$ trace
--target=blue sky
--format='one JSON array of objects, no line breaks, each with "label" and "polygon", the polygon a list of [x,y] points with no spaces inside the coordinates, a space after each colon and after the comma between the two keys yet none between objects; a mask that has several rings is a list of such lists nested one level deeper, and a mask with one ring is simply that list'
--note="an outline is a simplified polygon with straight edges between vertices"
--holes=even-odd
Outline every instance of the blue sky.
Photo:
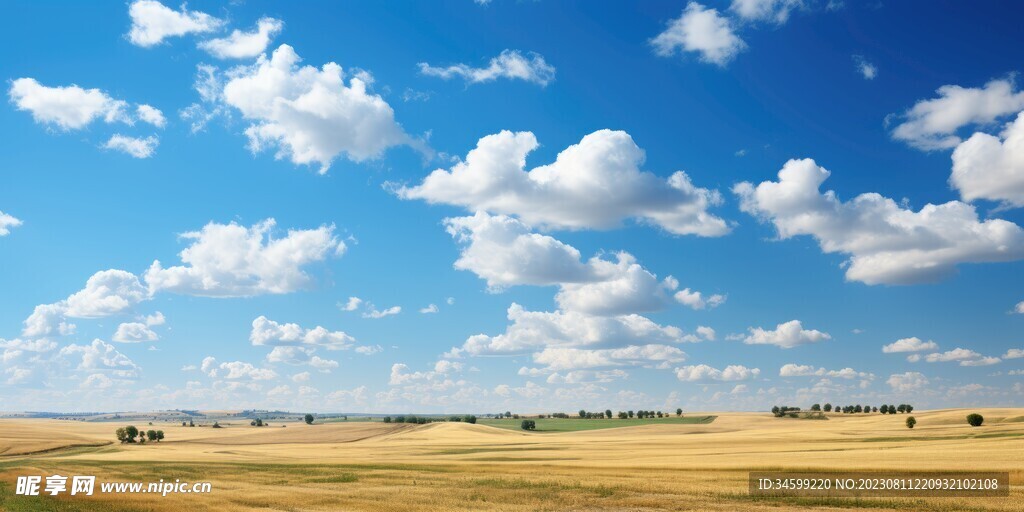
[{"label": "blue sky", "polygon": [[995,2],[867,5],[793,0],[615,3],[527,1],[286,4],[191,2],[186,6],[145,1],[88,5],[18,2],[0,22],[8,54],[0,63],[8,100],[0,115],[7,150],[0,154],[0,394],[7,410],[101,410],[256,407],[332,411],[484,412],[613,409],[762,410],[774,404],[911,402],[922,406],[1019,405],[1024,387],[1024,266],[1024,119],[1024,95],[1017,86],[1020,8]]}]

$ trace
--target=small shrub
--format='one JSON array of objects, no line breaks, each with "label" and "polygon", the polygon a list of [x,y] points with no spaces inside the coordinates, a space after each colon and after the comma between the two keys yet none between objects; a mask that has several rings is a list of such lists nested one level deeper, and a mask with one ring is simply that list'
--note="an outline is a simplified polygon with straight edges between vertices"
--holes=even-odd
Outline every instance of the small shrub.
[{"label": "small shrub", "polygon": [[535,430],[536,426],[534,420],[523,420],[521,423],[521,429],[526,431]]},{"label": "small shrub", "polygon": [[967,423],[973,427],[977,427],[982,425],[984,420],[983,416],[976,413],[972,413],[966,417]]},{"label": "small shrub", "polygon": [[905,423],[906,423],[907,428],[912,429],[913,429],[916,423],[916,419],[912,416],[911,416],[907,418]]}]

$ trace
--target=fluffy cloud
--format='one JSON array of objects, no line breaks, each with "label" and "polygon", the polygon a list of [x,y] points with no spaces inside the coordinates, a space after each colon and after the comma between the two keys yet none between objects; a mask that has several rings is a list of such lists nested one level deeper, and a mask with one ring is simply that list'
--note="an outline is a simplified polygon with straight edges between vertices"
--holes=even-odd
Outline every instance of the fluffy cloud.
[{"label": "fluffy cloud", "polygon": [[733,0],[730,6],[730,10],[737,14],[740,18],[750,21],[772,21],[781,24],[787,21],[792,10],[803,7],[804,3],[803,0]]},{"label": "fluffy cloud", "polygon": [[399,314],[402,309],[400,306],[394,306],[380,310],[377,309],[371,305],[368,305],[368,310],[362,314],[362,318],[376,319],[380,319],[385,317]]},{"label": "fluffy cloud", "polygon": [[1015,313],[1020,314],[1024,314],[1024,301],[1020,301],[1022,302],[1017,303],[1014,309]]},{"label": "fluffy cloud", "polygon": [[695,340],[687,338],[681,329],[673,326],[661,326],[645,317],[636,314],[611,317],[592,316],[572,311],[538,312],[528,311],[518,304],[512,304],[508,310],[508,318],[511,323],[503,334],[492,336],[480,334],[469,337],[461,348],[453,349],[452,355],[480,355],[521,352],[529,349],[559,347],[563,348],[598,347],[678,343]]},{"label": "fluffy cloud", "polygon": [[210,378],[218,378],[234,380],[246,379],[255,381],[266,380],[272,380],[278,376],[273,370],[264,368],[258,368],[251,364],[242,361],[224,362],[218,365],[214,357],[207,357],[202,360],[200,370]]},{"label": "fluffy cloud", "polygon": [[126,313],[136,304],[148,298],[148,293],[134,274],[121,270],[112,269],[98,272],[89,278],[83,289],[56,303],[39,305],[24,322],[23,335],[27,338],[37,338],[55,335],[67,335],[74,331],[75,326],[65,320],[69,318],[99,318]]},{"label": "fluffy cloud", "polygon": [[289,230],[287,236],[275,239],[269,236],[276,221],[269,219],[247,228],[234,223],[226,224],[209,223],[200,231],[186,233],[180,236],[193,244],[180,253],[180,259],[187,265],[165,268],[156,260],[145,273],[145,280],[151,292],[164,291],[201,296],[230,297],[288,293],[301,289],[309,283],[310,277],[302,270],[305,265],[342,254],[347,246],[334,235],[334,226],[324,226],[308,230]]},{"label": "fluffy cloud", "polygon": [[181,36],[192,33],[207,33],[217,30],[223,25],[223,21],[200,11],[189,11],[183,6],[180,11],[175,11],[154,0],[137,0],[129,5],[129,15],[132,21],[131,27],[127,36],[130,42],[140,47],[150,47],[160,43],[166,38]]},{"label": "fluffy cloud", "polygon": [[[736,33],[730,21],[713,8],[707,8],[696,2],[690,2],[677,19],[671,21],[665,30],[650,41],[658,55],[668,57],[679,51],[699,53],[702,61],[724,66],[747,47],[745,43]],[[738,2],[742,4],[753,2]]]},{"label": "fluffy cloud", "polygon": [[0,236],[5,236],[9,234],[11,228],[17,227],[21,225],[22,221],[10,215],[0,211]]},{"label": "fluffy cloud", "polygon": [[236,68],[228,73],[229,78],[218,98],[236,109],[252,124],[245,130],[251,151],[256,152],[273,147],[277,148],[277,158],[290,158],[293,163],[301,165],[319,164],[321,173],[326,173],[333,161],[341,154],[356,162],[378,157],[389,147],[412,142],[395,120],[393,110],[383,98],[367,91],[373,79],[365,72],[356,73],[345,83],[345,74],[338,64],[331,62],[318,69],[311,66],[298,66],[300,59],[291,46],[282,45],[268,58],[263,54],[253,66]]},{"label": "fluffy cloud", "polygon": [[534,363],[546,365],[545,371],[564,370],[610,366],[661,363],[665,364],[683,362],[686,358],[686,354],[681,350],[675,347],[658,344],[632,345],[620,348],[606,349],[548,348],[533,355]]},{"label": "fluffy cloud", "polygon": [[965,126],[990,124],[1001,117],[1016,113],[1024,109],[1024,92],[1015,92],[1016,86],[1011,78],[991,80],[983,88],[967,88],[955,85],[944,85],[937,90],[938,97],[918,102],[902,115],[902,122],[893,129],[892,136],[922,150],[948,149],[957,146],[962,141],[956,132]]},{"label": "fluffy cloud", "polygon": [[[658,310],[672,301],[666,292],[677,287],[678,281],[670,277],[663,281],[637,263],[633,256],[624,252],[615,253],[612,261],[597,255],[584,263],[578,250],[550,236],[533,233],[525,223],[510,217],[479,212],[473,216],[445,219],[446,230],[464,247],[454,268],[471,271],[487,281],[488,287],[493,291],[516,285],[557,285],[561,288],[555,298],[562,310],[605,316]],[[713,296],[705,300],[700,293],[686,290],[677,299],[691,307],[716,306],[725,300],[723,296]]]},{"label": "fluffy cloud", "polygon": [[627,379],[629,374],[625,371],[620,369],[614,369],[605,371],[592,371],[580,370],[570,371],[563,374],[557,373],[553,373],[545,380],[549,384],[578,384],[592,382],[605,383],[620,379]]},{"label": "fluffy cloud", "polygon": [[347,299],[347,301],[344,305],[339,303],[339,308],[344,311],[348,311],[349,312],[357,310],[364,301],[358,297],[352,296]]},{"label": "fluffy cloud", "polygon": [[826,377],[850,379],[858,378],[867,379],[873,379],[875,375],[865,372],[859,372],[849,367],[838,370],[830,370],[823,368],[818,368],[808,365],[799,365],[790,363],[782,366],[779,373],[780,377],[805,377],[809,376],[820,377]]},{"label": "fluffy cloud", "polygon": [[1005,359],[1013,359],[1024,358],[1024,349],[1010,349],[1002,356],[1004,360]]},{"label": "fluffy cloud", "polygon": [[740,365],[730,365],[721,370],[704,364],[690,366],[684,366],[675,370],[677,378],[681,381],[688,382],[692,382],[709,380],[726,381],[736,381],[754,379],[760,374],[760,369],[756,368],[750,368]]},{"label": "fluffy cloud", "polygon": [[158,340],[158,335],[148,326],[144,323],[136,322],[120,323],[112,339],[114,342],[129,343],[153,342]]},{"label": "fluffy cloud", "polygon": [[654,311],[662,308],[668,301],[664,284],[658,281],[657,277],[637,263],[633,256],[624,252],[616,253],[616,262],[595,257],[588,262],[593,278],[591,282],[562,284],[560,290],[555,298],[562,310],[579,312],[594,315],[619,315],[638,312]]},{"label": "fluffy cloud", "polygon": [[134,137],[119,134],[115,134],[102,146],[106,149],[118,151],[125,153],[135,158],[143,159],[148,158],[153,155],[159,143],[157,136],[149,136],[144,138]]},{"label": "fluffy cloud", "polygon": [[883,346],[882,353],[896,353],[917,352],[938,349],[938,345],[932,341],[924,341],[916,337],[905,338],[900,339],[890,344]]},{"label": "fluffy cloud", "polygon": [[355,347],[354,351],[359,354],[366,355],[371,355],[382,352],[383,348],[379,345],[367,345]]},{"label": "fluffy cloud", "polygon": [[421,314],[431,314],[438,313],[440,308],[435,304],[430,304],[426,307],[418,309]]},{"label": "fluffy cloud", "polygon": [[218,368],[218,375],[226,379],[241,379],[246,378],[254,380],[268,380],[276,378],[276,373],[272,370],[268,369],[256,368],[252,364],[239,361],[221,363]]},{"label": "fluffy cloud", "polygon": [[[1001,359],[994,357],[986,357],[973,350],[960,348],[959,347],[949,351],[938,353],[932,353],[924,356],[923,359],[929,363],[944,362],[959,362],[960,366],[985,366],[1000,363]],[[908,358],[911,362],[915,362],[921,359],[917,354]]]},{"label": "fluffy cloud", "polygon": [[774,345],[786,349],[805,344],[814,343],[832,339],[829,334],[821,331],[803,328],[800,320],[793,320],[777,325],[776,330],[768,330],[758,327],[752,327],[748,329],[749,335],[743,338],[743,342],[747,344],[763,344]]},{"label": "fluffy cloud", "polygon": [[702,310],[706,308],[715,308],[726,302],[726,296],[718,294],[711,295],[706,297],[699,291],[692,291],[688,288],[675,293],[674,297],[676,301],[695,310]]},{"label": "fluffy cloud", "polygon": [[136,114],[139,120],[147,123],[159,128],[163,128],[166,124],[166,119],[160,110],[147,104],[141,104],[136,106]]},{"label": "fluffy cloud", "polygon": [[435,363],[434,369],[430,371],[414,372],[410,373],[408,365],[401,363],[397,363],[392,365],[389,381],[389,385],[402,385],[411,383],[415,381],[435,381],[440,380],[445,381],[450,374],[461,372],[463,369],[463,363],[442,360]]},{"label": "fluffy cloud", "polygon": [[910,284],[937,280],[955,272],[956,264],[1009,261],[1024,258],[1024,233],[1018,225],[999,219],[980,220],[973,206],[955,200],[938,206],[929,204],[917,212],[903,208],[893,200],[874,193],[865,193],[844,204],[832,190],[822,194],[819,188],[831,173],[810,159],[788,161],[779,173],[777,182],[766,181],[756,186],[747,182],[736,185],[733,190],[741,198],[741,209],[775,225],[780,238],[785,239],[800,235],[811,235],[817,239],[823,252],[848,254],[846,279],[871,284]]},{"label": "fluffy cloud", "polygon": [[138,376],[139,368],[130,358],[120,352],[112,345],[106,343],[96,338],[91,344],[87,345],[72,344],[64,347],[58,353],[62,361],[74,365],[74,369],[91,372],[107,371],[118,377],[127,378],[133,378]]},{"label": "fluffy cloud", "polygon": [[517,216],[528,225],[572,229],[609,229],[620,225],[626,218],[657,225],[674,234],[693,234],[703,236],[722,236],[730,229],[724,220],[708,213],[707,208],[722,202],[717,191],[695,187],[685,172],[678,171],[666,180],[639,169],[645,155],[626,132],[601,130],[584,137],[580,142],[560,152],[554,163],[526,170],[526,156],[539,146],[537,140],[531,132],[502,132],[482,138],[464,160],[448,170],[436,169],[419,186],[398,188],[399,197],[462,206],[472,210]]},{"label": "fluffy cloud", "polygon": [[555,68],[547,63],[541,55],[531,52],[528,59],[518,51],[505,49],[499,56],[491,59],[488,66],[483,68],[475,68],[465,64],[460,64],[444,67],[436,67],[424,62],[418,64],[421,73],[425,75],[439,77],[446,80],[456,77],[460,77],[470,84],[494,81],[500,78],[517,79],[545,86],[555,78]]},{"label": "fluffy cloud", "polygon": [[236,29],[227,37],[208,40],[200,43],[199,47],[219,59],[240,59],[256,57],[264,52],[272,40],[283,28],[283,22],[274,18],[264,17],[259,20],[255,31],[249,32],[243,32]]},{"label": "fluffy cloud", "polygon": [[907,392],[921,389],[928,385],[928,379],[922,374],[918,372],[907,372],[900,374],[892,374],[886,382],[895,392]]},{"label": "fluffy cloud", "polygon": [[531,232],[527,225],[516,219],[501,215],[493,216],[479,211],[474,216],[444,219],[446,230],[464,247],[454,265],[455,269],[471,271],[487,281],[489,287],[497,290],[512,285],[551,285],[570,282],[580,282],[593,279],[591,269],[581,262],[581,256],[578,250],[552,237]]},{"label": "fluffy cloud", "polygon": [[856,68],[863,78],[867,80],[873,80],[877,75],[877,67],[862,56],[858,55],[854,55],[853,58]]},{"label": "fluffy cloud", "polygon": [[294,323],[288,323],[282,324],[269,319],[264,316],[260,316],[253,321],[250,336],[250,340],[254,346],[271,346],[286,345],[316,347],[323,347],[329,350],[342,350],[350,348],[357,340],[343,331],[330,331],[320,325],[312,329],[305,329]]},{"label": "fluffy cloud", "polygon": [[953,165],[949,183],[960,192],[963,201],[972,201],[978,199],[986,199],[1017,207],[1024,206],[1024,111],[1017,116],[1015,121],[1009,124],[999,137],[983,133],[976,133],[957,147],[952,156]]},{"label": "fluffy cloud", "polygon": [[98,89],[84,89],[76,85],[52,87],[44,86],[32,78],[20,78],[12,81],[8,94],[11,102],[20,110],[30,112],[37,123],[47,125],[55,126],[63,130],[75,130],[84,128],[95,120],[102,119],[108,123],[118,122],[131,123],[131,118],[128,112],[128,104],[124,101],[115,99]]},{"label": "fluffy cloud", "polygon": [[89,278],[84,288],[68,297],[63,303],[65,307],[64,316],[75,318],[96,318],[105,317],[125,312],[135,304],[147,298],[147,292],[134,274],[121,270],[111,270],[99,271]]}]

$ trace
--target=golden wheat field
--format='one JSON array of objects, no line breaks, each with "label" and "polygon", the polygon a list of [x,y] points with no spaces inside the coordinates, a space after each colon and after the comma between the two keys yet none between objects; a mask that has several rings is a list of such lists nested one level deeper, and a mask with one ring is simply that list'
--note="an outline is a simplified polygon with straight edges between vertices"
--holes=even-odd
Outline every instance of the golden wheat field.
[{"label": "golden wheat field", "polygon": [[[0,507],[4,510],[118,511],[243,510],[286,511],[381,510],[833,510],[864,508],[875,510],[1024,510],[1024,409],[979,409],[987,421],[976,429],[965,424],[966,410],[914,411],[919,424],[911,431],[904,426],[905,415],[830,415],[828,420],[780,419],[764,413],[710,413],[718,417],[710,424],[658,424],[562,433],[531,433],[460,423],[402,425],[373,422],[343,422],[308,425],[297,423],[260,428],[241,422],[218,429],[161,424],[167,438],[159,444],[123,445],[112,443],[118,423],[20,419],[0,420]],[[995,470],[1011,472],[1011,496],[1007,498],[766,498],[747,495],[747,474],[750,470]],[[53,475],[96,475],[98,481],[211,481],[212,493],[176,495],[13,496],[18,475]]]}]

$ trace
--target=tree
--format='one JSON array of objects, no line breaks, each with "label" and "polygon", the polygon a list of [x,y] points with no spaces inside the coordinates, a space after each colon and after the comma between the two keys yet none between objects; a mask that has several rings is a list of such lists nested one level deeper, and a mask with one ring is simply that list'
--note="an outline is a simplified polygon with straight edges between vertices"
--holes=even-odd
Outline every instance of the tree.
[{"label": "tree", "polygon": [[912,429],[913,429],[916,424],[916,420],[913,416],[909,416],[906,420],[906,424],[907,428]]},{"label": "tree", "polygon": [[967,423],[973,427],[977,427],[983,424],[984,419],[982,415],[976,413],[972,413],[967,416]]},{"label": "tree", "polygon": [[780,407],[778,406],[773,406],[771,410],[771,411],[775,416],[779,416],[780,411]]},{"label": "tree", "polygon": [[183,421],[182,423],[182,427],[186,427],[187,426],[187,422]]},{"label": "tree", "polygon": [[131,443],[136,443],[135,438],[140,434],[137,428],[133,426],[125,427],[125,432],[127,440],[126,442]]},{"label": "tree", "polygon": [[464,416],[463,421],[467,423],[474,424],[477,422],[477,417],[474,415],[468,415]]},{"label": "tree", "polygon": [[863,410],[861,405],[856,405],[854,409],[854,412],[857,413],[861,413]]},{"label": "tree", "polygon": [[821,410],[821,408],[820,404],[816,404],[818,403],[812,405],[810,410],[816,412]]},{"label": "tree", "polygon": [[156,438],[157,442],[160,442],[163,438],[164,440],[164,432],[161,430],[157,430],[156,433]]},{"label": "tree", "polygon": [[906,406],[906,413],[912,413],[913,409],[914,409],[912,405],[908,404]]},{"label": "tree", "polygon": [[873,408],[872,412],[876,413],[880,411],[879,410],[878,407],[873,407]]},{"label": "tree", "polygon": [[146,435],[147,439],[150,441],[156,441],[157,439],[157,434],[155,430],[149,429],[151,430],[147,430]]},{"label": "tree", "polygon": [[622,411],[618,412],[618,418],[620,419],[624,419],[628,418],[628,414],[625,412]]},{"label": "tree", "polygon": [[116,429],[115,434],[116,438],[119,442],[123,444],[128,442],[127,430],[124,426]]},{"label": "tree", "polygon": [[386,416],[383,418],[383,422],[386,423],[391,423],[392,420],[390,416]]},{"label": "tree", "polygon": [[823,408],[824,411],[827,412],[831,412],[832,408],[832,407],[831,403],[826,403]]},{"label": "tree", "polygon": [[634,416],[634,411],[632,410],[628,410],[627,413],[629,418],[633,418]]},{"label": "tree", "polygon": [[898,404],[897,411],[899,413],[904,413],[906,410],[906,405],[904,404],[900,404],[899,406]]},{"label": "tree", "polygon": [[535,430],[536,426],[534,420],[532,420],[524,419],[521,423],[521,429],[526,431]]},{"label": "tree", "polygon": [[681,408],[677,408],[676,413],[677,416],[681,416],[683,412]]},{"label": "tree", "polygon": [[215,421],[212,426],[212,428],[222,428],[217,421]]},{"label": "tree", "polygon": [[314,420],[314,416],[308,413],[304,415],[304,420],[306,424],[310,425],[312,424]]},{"label": "tree", "polygon": [[580,418],[586,418],[587,416],[587,414],[585,410],[584,409],[580,409],[578,414]]},{"label": "tree", "polygon": [[609,419],[612,418],[612,411],[609,409],[607,409],[604,414],[605,414],[605,417]]}]

